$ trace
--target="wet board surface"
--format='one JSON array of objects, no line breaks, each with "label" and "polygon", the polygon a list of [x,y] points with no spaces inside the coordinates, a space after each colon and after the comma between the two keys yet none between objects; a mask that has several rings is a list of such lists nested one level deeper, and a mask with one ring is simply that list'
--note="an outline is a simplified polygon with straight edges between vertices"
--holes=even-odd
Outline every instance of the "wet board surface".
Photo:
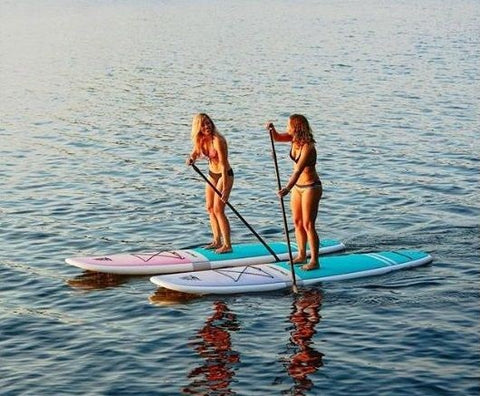
[{"label": "wet board surface", "polygon": [[[151,281],[158,286],[177,291],[196,294],[226,294],[280,290],[292,287],[292,276],[289,262],[283,262],[239,267],[178,274],[162,275],[152,277]],[[336,281],[385,274],[392,271],[410,268],[430,263],[433,259],[429,254],[422,251],[402,250],[400,251],[389,251],[322,257],[320,261],[322,268],[309,271],[302,270],[301,266],[295,265],[295,270],[297,286],[306,286],[329,281]]]},{"label": "wet board surface", "polygon": [[[201,248],[166,251],[134,253],[123,253],[117,254],[66,258],[66,263],[88,271],[130,275],[145,275],[164,274],[194,271],[198,271],[235,266],[241,266],[274,262],[275,258],[262,243],[239,244],[233,245],[233,252],[220,254],[212,250]],[[345,249],[344,244],[334,239],[321,239],[320,254],[326,254],[340,251]],[[272,249],[280,260],[289,260],[287,242],[272,242],[267,245]],[[291,244],[293,254],[297,251],[295,244]]]}]

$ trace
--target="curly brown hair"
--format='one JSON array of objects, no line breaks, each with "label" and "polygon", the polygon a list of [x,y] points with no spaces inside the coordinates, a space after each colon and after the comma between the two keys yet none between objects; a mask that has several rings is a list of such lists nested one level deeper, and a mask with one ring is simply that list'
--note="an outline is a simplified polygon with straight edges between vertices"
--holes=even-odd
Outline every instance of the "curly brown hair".
[{"label": "curly brown hair", "polygon": [[315,143],[315,139],[314,139],[312,131],[308,121],[305,116],[298,114],[292,114],[289,118],[289,125],[293,132],[293,137],[295,141],[301,144],[311,143]]}]

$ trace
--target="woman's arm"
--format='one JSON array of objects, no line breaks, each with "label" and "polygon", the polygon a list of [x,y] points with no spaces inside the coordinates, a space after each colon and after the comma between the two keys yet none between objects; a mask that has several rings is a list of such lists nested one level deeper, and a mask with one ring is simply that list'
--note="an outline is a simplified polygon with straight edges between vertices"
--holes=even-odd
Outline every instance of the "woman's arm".
[{"label": "woman's arm", "polygon": [[191,152],[187,158],[186,163],[189,166],[193,164],[199,157],[200,156],[197,152],[195,148],[194,148],[192,152]]},{"label": "woman's arm", "polygon": [[274,140],[274,141],[285,142],[291,142],[292,140],[292,136],[287,133],[281,133],[277,132],[273,124],[273,123],[270,122],[266,124],[266,129],[271,133]]}]

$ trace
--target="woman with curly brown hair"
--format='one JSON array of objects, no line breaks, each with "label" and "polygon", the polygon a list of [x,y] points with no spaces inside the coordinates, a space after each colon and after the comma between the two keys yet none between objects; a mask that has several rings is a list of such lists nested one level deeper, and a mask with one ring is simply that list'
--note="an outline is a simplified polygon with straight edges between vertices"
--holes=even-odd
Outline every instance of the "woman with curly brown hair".
[{"label": "woman with curly brown hair", "polygon": [[307,239],[311,252],[310,262],[302,266],[303,271],[319,268],[319,238],[315,226],[319,204],[323,192],[322,184],[316,169],[317,152],[315,146],[315,141],[308,120],[303,115],[293,114],[288,119],[286,133],[278,133],[272,123],[267,123],[267,128],[276,142],[291,142],[290,157],[293,162],[293,171],[285,187],[279,190],[278,195],[283,198],[291,191],[292,195],[290,201],[298,250],[298,256],[293,260],[295,264],[305,263],[306,259],[306,247]]}]

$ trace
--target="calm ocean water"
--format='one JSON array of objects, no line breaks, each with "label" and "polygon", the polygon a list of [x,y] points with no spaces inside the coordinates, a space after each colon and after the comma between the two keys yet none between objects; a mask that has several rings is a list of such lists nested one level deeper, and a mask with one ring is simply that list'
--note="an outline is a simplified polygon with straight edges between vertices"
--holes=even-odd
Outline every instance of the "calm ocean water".
[{"label": "calm ocean water", "polygon": [[[299,395],[476,395],[480,393],[479,224],[479,123],[480,3],[476,0],[326,0],[286,1],[154,0],[132,1],[5,0],[0,2],[0,390],[4,395],[116,395],[120,394]],[[183,164],[190,147],[189,130],[193,113],[207,111],[228,139],[236,179],[230,202],[267,241],[284,238],[268,136],[262,127],[268,119],[283,127],[289,114],[297,111],[309,117],[317,140],[319,165],[325,189],[318,224],[321,237],[341,238],[349,252],[402,249],[425,250],[435,257],[432,265],[378,277],[327,284],[292,292],[187,298],[155,287],[146,277],[123,277],[85,273],[64,263],[66,256],[178,248],[207,243],[211,235],[204,209],[202,180]],[[234,242],[250,242],[256,239],[230,211]],[[285,180],[291,169],[286,146],[277,146],[281,174]]]}]

